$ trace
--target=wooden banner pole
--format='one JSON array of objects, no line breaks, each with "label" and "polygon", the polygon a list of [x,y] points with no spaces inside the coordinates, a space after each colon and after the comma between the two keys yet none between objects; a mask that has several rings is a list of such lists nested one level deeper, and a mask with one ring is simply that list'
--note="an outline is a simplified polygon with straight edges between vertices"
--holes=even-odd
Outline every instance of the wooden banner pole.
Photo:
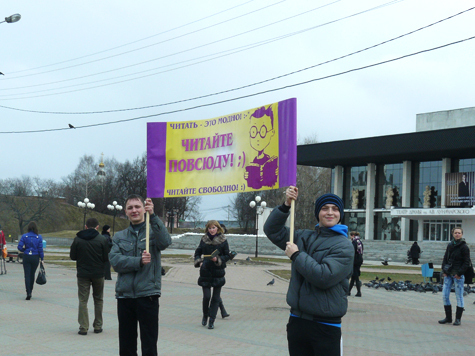
[{"label": "wooden banner pole", "polygon": [[147,210],[146,215],[146,250],[149,254],[150,253],[149,248],[149,244],[150,226],[150,214]]},{"label": "wooden banner pole", "polygon": [[294,242],[294,222],[295,204],[295,200],[292,199],[291,201],[290,216],[290,236],[289,240],[291,244],[292,243]]}]

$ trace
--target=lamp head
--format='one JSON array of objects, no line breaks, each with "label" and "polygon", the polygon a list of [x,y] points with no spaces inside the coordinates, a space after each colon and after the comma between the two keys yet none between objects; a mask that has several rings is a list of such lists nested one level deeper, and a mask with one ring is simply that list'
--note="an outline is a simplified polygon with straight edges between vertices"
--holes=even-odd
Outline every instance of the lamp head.
[{"label": "lamp head", "polygon": [[21,15],[19,14],[14,14],[8,17],[5,17],[5,21],[8,23],[12,23],[17,22],[21,19]]}]

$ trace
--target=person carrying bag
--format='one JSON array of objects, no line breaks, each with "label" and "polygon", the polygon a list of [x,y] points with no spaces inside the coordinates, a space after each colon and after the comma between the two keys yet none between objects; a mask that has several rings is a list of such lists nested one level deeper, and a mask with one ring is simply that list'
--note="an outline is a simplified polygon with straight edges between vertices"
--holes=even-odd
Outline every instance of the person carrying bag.
[{"label": "person carrying bag", "polygon": [[46,284],[47,280],[46,279],[46,275],[44,266],[44,262],[42,260],[40,263],[39,271],[36,279],[36,283],[40,285],[42,285]]}]

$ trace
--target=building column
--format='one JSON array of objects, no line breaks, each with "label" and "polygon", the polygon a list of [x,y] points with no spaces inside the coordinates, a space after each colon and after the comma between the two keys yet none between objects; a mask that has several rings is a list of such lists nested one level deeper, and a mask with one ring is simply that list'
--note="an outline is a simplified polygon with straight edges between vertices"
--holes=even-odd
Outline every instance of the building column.
[{"label": "building column", "polygon": [[417,237],[417,241],[423,241],[423,221],[425,220],[418,220],[418,228]]},{"label": "building column", "polygon": [[[411,161],[404,161],[403,164],[402,190],[402,196],[401,194],[402,202],[402,207],[407,208],[411,208],[411,200],[410,202],[411,194],[411,186],[412,170],[412,166]],[[406,218],[401,218],[401,241],[409,241],[410,227],[410,219]]]},{"label": "building column", "polygon": [[443,158],[442,161],[442,167],[441,188],[441,204],[440,204],[442,208],[446,208],[446,173],[451,173],[451,159],[449,158]]},{"label": "building column", "polygon": [[366,198],[366,211],[365,234],[365,239],[370,240],[374,240],[374,208],[375,204],[376,182],[376,165],[373,163],[369,163],[367,166],[367,175]]},{"label": "building column", "polygon": [[336,166],[334,169],[334,194],[337,195],[343,199],[343,166]]}]

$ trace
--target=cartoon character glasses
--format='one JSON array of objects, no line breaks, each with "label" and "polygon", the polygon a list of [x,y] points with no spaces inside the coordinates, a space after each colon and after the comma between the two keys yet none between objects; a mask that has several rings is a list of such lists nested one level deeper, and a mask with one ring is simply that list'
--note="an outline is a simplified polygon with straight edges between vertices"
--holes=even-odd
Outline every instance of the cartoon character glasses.
[{"label": "cartoon character glasses", "polygon": [[249,131],[250,135],[251,138],[255,138],[257,136],[258,131],[259,132],[259,134],[261,138],[265,138],[267,134],[269,131],[265,125],[262,125],[259,131],[257,129],[257,127],[256,126],[252,126]]}]

